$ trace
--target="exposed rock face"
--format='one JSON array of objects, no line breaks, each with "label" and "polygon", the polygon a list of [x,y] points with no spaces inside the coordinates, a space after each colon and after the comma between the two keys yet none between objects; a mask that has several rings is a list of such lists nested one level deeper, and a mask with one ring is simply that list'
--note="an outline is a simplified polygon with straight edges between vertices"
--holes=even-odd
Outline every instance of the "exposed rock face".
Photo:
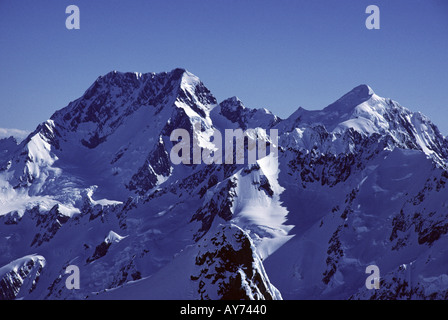
[{"label": "exposed rock face", "polygon": [[228,226],[220,226],[216,233],[208,234],[213,237],[209,239],[204,237],[198,243],[200,250],[196,258],[196,264],[200,270],[197,275],[192,275],[191,279],[198,283],[198,293],[201,299],[246,300],[264,300],[281,299],[281,296],[277,289],[270,284],[264,269],[263,265],[249,236],[245,232],[235,225]]},{"label": "exposed rock face", "polygon": [[0,300],[12,300],[18,297],[19,294],[24,297],[35,289],[46,262],[44,257],[36,255],[22,257],[12,262],[7,265],[0,268]]}]

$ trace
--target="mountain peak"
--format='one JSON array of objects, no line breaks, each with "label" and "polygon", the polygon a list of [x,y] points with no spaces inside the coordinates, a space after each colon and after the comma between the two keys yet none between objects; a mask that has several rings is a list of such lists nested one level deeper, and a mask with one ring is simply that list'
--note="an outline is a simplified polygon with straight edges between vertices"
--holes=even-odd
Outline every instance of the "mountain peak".
[{"label": "mountain peak", "polygon": [[191,86],[193,86],[194,87],[202,83],[201,82],[200,80],[197,76],[190,72],[185,69],[180,68],[176,68],[169,73],[174,80],[179,79],[180,81],[181,87],[185,89]]},{"label": "mountain peak", "polygon": [[351,93],[355,94],[359,96],[370,96],[374,94],[374,93],[373,89],[369,86],[365,84],[361,84],[351,90],[349,93]]},{"label": "mountain peak", "polygon": [[168,72],[155,73],[153,72],[144,73],[138,72],[123,72],[115,70],[109,72],[104,75],[99,76],[96,82],[104,82],[112,84],[116,84],[120,85],[121,83],[117,82],[117,79],[136,80],[142,80],[144,81],[150,78],[159,77],[166,77],[174,81],[179,80],[185,76],[183,75],[187,75],[190,77],[197,78],[197,77],[183,68],[176,68]]},{"label": "mountain peak", "polygon": [[361,84],[350,91],[344,95],[336,101],[325,108],[325,110],[330,111],[341,111],[346,112],[354,108],[360,104],[368,100],[375,94],[373,90],[367,85]]},{"label": "mountain peak", "polygon": [[228,98],[223,101],[220,103],[221,107],[221,108],[226,109],[230,111],[235,111],[238,109],[246,109],[246,108],[242,102],[238,97],[234,96],[229,98]]},{"label": "mountain peak", "polygon": [[137,72],[123,72],[115,70],[114,70],[98,77],[96,82],[110,82],[114,83],[114,80],[121,78],[126,78],[138,80],[144,75],[148,75],[149,74],[144,74]]}]

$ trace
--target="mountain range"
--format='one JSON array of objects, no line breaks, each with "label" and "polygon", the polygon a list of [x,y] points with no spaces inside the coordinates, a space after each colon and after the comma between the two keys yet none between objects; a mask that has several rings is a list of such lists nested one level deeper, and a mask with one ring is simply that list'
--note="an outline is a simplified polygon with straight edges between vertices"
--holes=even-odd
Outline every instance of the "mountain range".
[{"label": "mountain range", "polygon": [[[161,73],[126,73],[114,71],[98,78],[82,96],[56,112],[19,143],[13,137],[0,140],[0,299],[375,299],[448,299],[448,188],[448,141],[426,115],[408,110],[392,99],[380,97],[367,85],[359,85],[322,110],[298,109],[284,120],[265,109],[250,109],[235,96],[219,103],[199,78],[183,68]],[[255,139],[279,149],[254,163],[234,164],[173,164],[169,154],[176,142],[169,138],[174,129],[186,129],[201,148],[213,148],[213,132],[241,128],[250,140]],[[67,289],[65,271],[70,264],[80,269],[80,289]],[[366,268],[375,264],[380,271],[380,289],[366,289]],[[270,136],[270,130],[278,130],[278,140]]]}]

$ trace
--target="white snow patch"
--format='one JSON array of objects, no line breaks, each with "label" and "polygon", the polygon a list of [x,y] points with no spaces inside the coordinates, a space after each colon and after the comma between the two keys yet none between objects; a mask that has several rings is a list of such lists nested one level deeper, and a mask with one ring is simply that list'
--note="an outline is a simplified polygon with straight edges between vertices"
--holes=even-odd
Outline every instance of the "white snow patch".
[{"label": "white snow patch", "polygon": [[126,238],[128,236],[121,236],[118,234],[111,230],[106,238],[105,238],[104,242],[107,243],[117,243]]}]

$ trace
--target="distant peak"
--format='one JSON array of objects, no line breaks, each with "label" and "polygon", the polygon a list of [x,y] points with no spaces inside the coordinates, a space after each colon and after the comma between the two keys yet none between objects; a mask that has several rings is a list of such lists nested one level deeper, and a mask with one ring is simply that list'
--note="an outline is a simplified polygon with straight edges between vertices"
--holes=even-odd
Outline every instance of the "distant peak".
[{"label": "distant peak", "polygon": [[170,75],[171,73],[173,79],[179,79],[181,80],[183,84],[188,84],[193,85],[201,83],[200,79],[197,76],[185,69],[179,68],[177,68],[170,72]]},{"label": "distant peak", "polygon": [[197,84],[201,83],[201,80],[197,76],[186,69],[184,68],[176,68],[166,74],[173,80],[180,80],[182,84],[191,84],[189,85]]},{"label": "distant peak", "polygon": [[187,70],[183,68],[176,68],[169,72],[169,75],[170,73],[173,77],[174,78],[179,79],[185,75],[187,73],[192,75],[191,73],[187,72]]},{"label": "distant peak", "polygon": [[122,72],[115,70],[109,72],[104,75],[98,77],[97,81],[104,82],[114,82],[118,79],[139,80],[145,80],[152,77],[157,76],[165,76],[170,78],[174,80],[178,80],[182,79],[185,75],[195,78],[195,76],[183,68],[176,68],[170,71],[158,73],[150,72],[146,73],[136,72]]},{"label": "distant peak", "polygon": [[238,104],[242,104],[241,100],[236,96],[234,96],[229,98],[228,98],[223,101],[222,103],[229,103]]},{"label": "distant peak", "polygon": [[365,84],[362,84],[357,86],[351,90],[339,99],[338,101],[342,100],[355,101],[364,101],[369,100],[371,96],[375,94],[371,87]]},{"label": "distant peak", "polygon": [[179,67],[174,69],[170,72],[175,73],[177,73],[182,74],[188,71],[184,68],[181,68]]},{"label": "distant peak", "polygon": [[96,81],[96,82],[105,83],[116,83],[117,81],[121,81],[122,79],[133,80],[139,80],[146,75],[139,72],[122,72],[115,70],[113,70],[104,75],[98,77]]},{"label": "distant peak", "polygon": [[375,94],[373,90],[367,85],[361,84],[350,91],[344,95],[335,102],[324,109],[331,111],[338,110],[345,110],[353,108],[362,103],[368,100]]},{"label": "distant peak", "polygon": [[365,97],[369,97],[375,94],[371,87],[365,84],[362,84],[352,89],[349,93],[356,94],[354,95]]},{"label": "distant peak", "polygon": [[244,105],[240,99],[238,97],[234,96],[229,98],[228,98],[220,103],[221,107],[227,110],[233,110],[242,109],[246,109]]}]

